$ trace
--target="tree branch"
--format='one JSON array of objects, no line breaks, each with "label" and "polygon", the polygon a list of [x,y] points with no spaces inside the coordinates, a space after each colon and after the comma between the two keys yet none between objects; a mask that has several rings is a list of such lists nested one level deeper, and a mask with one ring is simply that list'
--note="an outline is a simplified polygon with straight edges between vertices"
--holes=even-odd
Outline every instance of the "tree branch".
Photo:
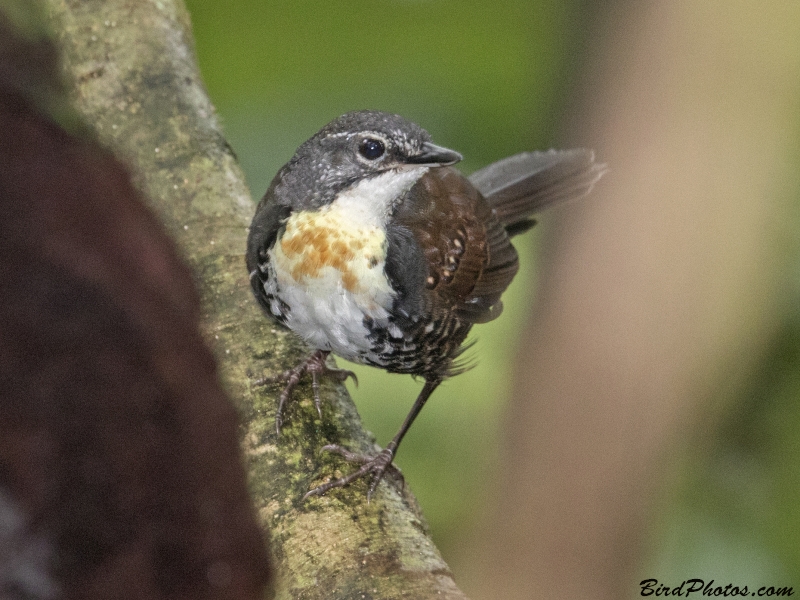
[{"label": "tree branch", "polygon": [[197,69],[193,54],[188,13],[180,0],[47,0],[78,110],[104,143],[126,162],[140,187],[193,268],[202,299],[204,330],[218,357],[224,386],[239,405],[243,420],[243,443],[250,473],[252,494],[262,522],[271,533],[271,549],[278,575],[279,598],[413,598],[464,599],[430,537],[413,497],[399,481],[381,485],[373,501],[367,504],[364,483],[301,503],[304,492],[321,482],[320,477],[349,469],[338,457],[319,456],[319,448],[326,443],[339,443],[360,451],[373,450],[374,442],[363,430],[353,404],[342,386],[323,385],[323,417],[320,422],[311,400],[310,384],[299,387],[280,438],[273,429],[277,387],[253,388],[251,382],[265,374],[286,370],[307,352],[292,335],[275,329],[260,311],[251,296],[243,259],[247,229],[254,207],[235,157],[224,139]]}]

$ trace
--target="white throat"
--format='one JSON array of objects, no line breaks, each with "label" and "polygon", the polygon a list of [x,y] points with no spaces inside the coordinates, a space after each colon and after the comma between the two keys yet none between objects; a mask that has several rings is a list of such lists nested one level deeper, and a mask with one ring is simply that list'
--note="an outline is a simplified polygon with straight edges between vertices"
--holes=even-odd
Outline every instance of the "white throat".
[{"label": "white throat", "polygon": [[330,207],[353,219],[355,223],[380,226],[384,225],[398,198],[402,198],[409,189],[428,171],[429,167],[416,167],[387,171],[377,176],[359,181],[357,184],[340,192]]}]

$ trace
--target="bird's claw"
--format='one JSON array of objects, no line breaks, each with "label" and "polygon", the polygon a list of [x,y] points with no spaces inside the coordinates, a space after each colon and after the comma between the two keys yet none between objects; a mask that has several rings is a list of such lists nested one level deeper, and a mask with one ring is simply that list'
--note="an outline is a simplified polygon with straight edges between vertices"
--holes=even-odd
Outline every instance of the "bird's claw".
[{"label": "bird's claw", "polygon": [[338,445],[324,445],[321,450],[335,453],[340,455],[348,462],[361,465],[359,469],[341,478],[323,484],[309,491],[303,497],[303,501],[313,496],[321,496],[332,489],[346,486],[355,480],[365,476],[372,476],[367,495],[368,504],[378,485],[388,470],[402,479],[401,471],[393,464],[394,451],[388,447],[375,456],[369,456],[353,452]]},{"label": "bird's claw", "polygon": [[286,384],[279,397],[275,420],[276,424],[276,430],[279,436],[283,421],[283,412],[286,404],[305,373],[312,373],[312,390],[315,406],[320,417],[322,418],[320,388],[319,380],[320,376],[327,376],[342,384],[351,377],[357,386],[358,381],[354,372],[348,370],[330,368],[325,364],[329,351],[317,350],[295,367],[277,375],[266,377],[255,381],[254,385],[258,386],[282,382]]}]

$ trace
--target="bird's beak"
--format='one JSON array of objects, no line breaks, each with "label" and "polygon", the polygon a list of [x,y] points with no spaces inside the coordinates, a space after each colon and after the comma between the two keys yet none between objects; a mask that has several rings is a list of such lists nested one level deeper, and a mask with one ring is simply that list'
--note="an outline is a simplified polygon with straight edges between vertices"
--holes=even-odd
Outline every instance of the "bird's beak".
[{"label": "bird's beak", "polygon": [[407,163],[415,165],[435,167],[452,165],[462,160],[463,156],[459,153],[449,149],[426,141],[422,146],[419,152],[406,158]]}]

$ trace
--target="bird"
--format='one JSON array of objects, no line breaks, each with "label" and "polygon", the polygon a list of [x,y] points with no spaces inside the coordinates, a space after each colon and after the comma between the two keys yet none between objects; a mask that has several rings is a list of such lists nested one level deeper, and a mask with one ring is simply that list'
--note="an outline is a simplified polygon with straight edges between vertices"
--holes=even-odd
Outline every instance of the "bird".
[{"label": "bird", "polygon": [[294,368],[257,383],[284,382],[276,412],[276,431],[280,434],[284,409],[301,379],[310,373],[316,408],[321,417],[319,379],[326,376],[342,383],[354,373],[325,365],[330,352],[349,361],[424,379],[424,385],[396,436],[376,456],[362,455],[332,443],[321,449],[336,453],[358,466],[349,474],[309,490],[304,500],[369,476],[368,502],[393,462],[402,439],[435,389],[446,379],[462,373],[469,366],[463,359],[465,340],[473,325],[494,320],[502,311],[501,297],[519,269],[519,258],[510,239],[535,225],[534,215],[550,205],[587,195],[607,167],[596,162],[592,150],[582,149],[523,152],[491,164],[466,177],[452,166],[463,159],[460,153],[434,143],[428,131],[399,115],[375,110],[362,110],[347,113],[331,121],[304,143],[275,176],[255,212],[248,235],[246,262],[253,293],[269,318],[298,335],[313,351]]}]

